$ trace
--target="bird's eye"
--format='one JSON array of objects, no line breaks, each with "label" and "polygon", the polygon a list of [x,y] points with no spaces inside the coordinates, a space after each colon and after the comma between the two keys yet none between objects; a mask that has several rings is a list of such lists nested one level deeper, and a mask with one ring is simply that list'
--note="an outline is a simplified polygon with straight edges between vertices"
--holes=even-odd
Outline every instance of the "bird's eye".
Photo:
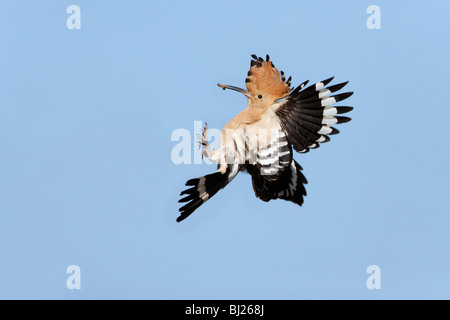
[{"label": "bird's eye", "polygon": [[262,95],[258,95],[258,98],[261,99],[262,99]]}]

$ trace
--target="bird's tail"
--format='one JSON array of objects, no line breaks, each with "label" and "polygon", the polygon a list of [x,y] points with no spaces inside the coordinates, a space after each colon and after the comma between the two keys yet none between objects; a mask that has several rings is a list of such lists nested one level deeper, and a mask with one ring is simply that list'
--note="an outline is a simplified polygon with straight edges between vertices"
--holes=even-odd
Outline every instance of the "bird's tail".
[{"label": "bird's tail", "polygon": [[251,174],[253,187],[257,197],[266,202],[275,199],[281,199],[293,202],[301,206],[303,203],[303,199],[306,194],[305,184],[307,184],[307,181],[302,172],[302,168],[293,158],[290,167],[286,169],[278,179],[274,181],[269,180],[262,176],[259,169],[255,167],[250,167],[249,173]]},{"label": "bird's tail", "polygon": [[180,196],[187,195],[178,201],[180,203],[189,202],[179,209],[181,215],[177,218],[177,222],[183,221],[185,219],[204,203],[216,194],[221,189],[225,187],[237,174],[237,170],[229,170],[224,173],[218,172],[206,175],[202,177],[188,180],[185,185],[191,187],[181,192]]}]

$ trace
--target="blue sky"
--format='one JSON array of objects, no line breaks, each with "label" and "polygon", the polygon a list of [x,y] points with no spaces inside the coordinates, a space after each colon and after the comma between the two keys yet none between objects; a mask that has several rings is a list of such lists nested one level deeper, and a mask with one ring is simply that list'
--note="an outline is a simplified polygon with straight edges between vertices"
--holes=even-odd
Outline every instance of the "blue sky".
[{"label": "blue sky", "polygon": [[[450,234],[448,102],[449,46],[448,1],[419,2],[347,1],[343,3],[308,1],[189,1],[7,1],[0,12],[0,151],[0,299],[435,299],[450,298]],[[254,196],[249,175],[242,174],[184,222],[177,224],[179,194],[186,180],[210,173],[216,168],[210,165],[173,165],[171,133],[181,127],[193,131],[194,121],[205,120],[211,127],[220,128],[246,105],[244,96],[219,89],[216,82],[243,86],[252,53],[263,56],[268,52],[276,65],[292,77],[294,86],[308,79],[313,83],[335,75],[335,83],[349,80],[348,89],[356,92],[346,103],[355,107],[350,123],[339,126],[341,133],[311,153],[295,156],[309,182],[303,207],[283,201],[262,202]],[[68,30],[66,8],[73,3],[81,8],[81,30]],[[381,8],[381,30],[368,30],[366,8],[374,3]],[[81,290],[68,290],[66,268],[72,264],[81,267]],[[381,270],[381,290],[368,290],[366,268],[377,264]]]}]

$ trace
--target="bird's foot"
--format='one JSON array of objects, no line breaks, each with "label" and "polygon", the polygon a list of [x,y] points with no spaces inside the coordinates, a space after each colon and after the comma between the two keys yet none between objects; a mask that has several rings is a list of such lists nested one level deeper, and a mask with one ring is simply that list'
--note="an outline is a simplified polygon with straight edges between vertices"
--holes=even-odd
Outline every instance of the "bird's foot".
[{"label": "bird's foot", "polygon": [[199,148],[203,147],[202,153],[202,160],[204,156],[210,159],[211,153],[210,147],[208,142],[207,127],[207,123],[205,123],[205,125],[203,129],[202,128],[202,133],[197,135]]}]

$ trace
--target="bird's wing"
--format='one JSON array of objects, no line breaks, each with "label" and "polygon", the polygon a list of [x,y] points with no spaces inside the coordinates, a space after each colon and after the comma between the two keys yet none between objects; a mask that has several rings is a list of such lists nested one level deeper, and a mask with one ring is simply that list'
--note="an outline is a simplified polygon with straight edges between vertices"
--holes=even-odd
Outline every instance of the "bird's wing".
[{"label": "bird's wing", "polygon": [[186,184],[189,188],[181,192],[180,196],[186,195],[177,202],[182,203],[188,202],[179,209],[180,215],[177,219],[177,223],[185,219],[198,208],[217,193],[221,189],[225,187],[228,183],[232,181],[237,174],[239,169],[238,165],[234,164],[230,164],[224,173],[218,172],[206,175],[202,177],[188,180]]},{"label": "bird's wing", "polygon": [[292,91],[286,99],[280,105],[275,111],[281,122],[282,127],[287,133],[289,141],[297,152],[305,153],[312,149],[318,148],[321,143],[327,142],[330,140],[329,136],[340,132],[331,125],[348,122],[351,118],[335,115],[346,113],[352,110],[352,107],[344,106],[330,106],[333,104],[343,100],[351,96],[354,92],[349,92],[333,95],[329,95],[341,89],[349,82],[345,82],[327,87],[325,86],[331,82],[333,78],[319,82],[304,89],[308,81],[303,83]]},{"label": "bird's wing", "polygon": [[269,180],[275,180],[289,167],[292,159],[292,149],[288,140],[287,134],[274,114],[270,111],[263,115],[262,119],[253,126],[247,129],[245,133],[247,158],[247,163],[254,165],[263,177]]}]

